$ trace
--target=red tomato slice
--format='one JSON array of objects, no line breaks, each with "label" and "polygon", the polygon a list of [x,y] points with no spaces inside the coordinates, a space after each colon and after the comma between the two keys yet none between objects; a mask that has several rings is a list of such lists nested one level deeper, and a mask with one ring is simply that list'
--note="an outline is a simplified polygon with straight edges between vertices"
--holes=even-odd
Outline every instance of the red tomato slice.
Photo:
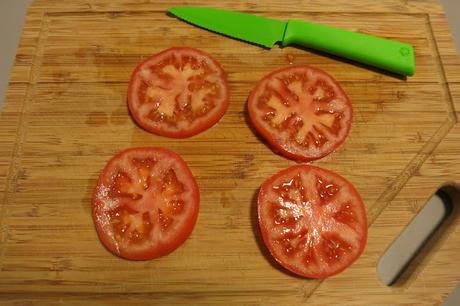
[{"label": "red tomato slice", "polygon": [[360,196],[352,184],[342,177],[330,171],[309,165],[296,165],[281,171],[265,181],[260,190],[258,198],[258,210],[259,224],[264,242],[272,255],[284,268],[304,277],[322,279],[341,272],[355,261],[361,254],[365,246],[367,238],[367,218],[364,204]]},{"label": "red tomato slice", "polygon": [[100,175],[93,198],[93,217],[99,237],[105,246],[113,253],[124,258],[136,260],[146,260],[165,255],[173,251],[185,241],[193,230],[199,212],[199,191],[196,181],[186,164],[179,155],[165,148],[133,148],[122,151],[113,157],[107,164]]},{"label": "red tomato slice", "polygon": [[220,64],[209,55],[199,50],[183,47],[165,50],[146,59],[137,66],[132,75],[128,90],[128,103],[129,109],[136,122],[147,131],[167,137],[182,138],[193,136],[209,128],[219,121],[229,106],[229,95],[226,75]]},{"label": "red tomato slice", "polygon": [[269,143],[275,151],[295,160],[309,161],[321,158],[335,150],[346,138],[350,130],[352,118],[352,107],[349,99],[336,80],[322,70],[304,65],[296,65],[274,71],[259,81],[251,93],[248,102],[248,109],[251,120],[257,130]]}]

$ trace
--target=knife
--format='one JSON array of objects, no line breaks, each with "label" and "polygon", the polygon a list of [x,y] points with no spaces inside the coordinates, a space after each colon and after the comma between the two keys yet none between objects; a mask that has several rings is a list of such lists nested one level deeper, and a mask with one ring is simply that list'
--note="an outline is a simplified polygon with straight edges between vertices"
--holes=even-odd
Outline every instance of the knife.
[{"label": "knife", "polygon": [[306,21],[293,19],[286,22],[255,15],[225,10],[196,7],[171,7],[168,11],[177,17],[187,22],[212,31],[269,48],[272,48],[274,44],[280,42],[283,47],[292,44],[319,50],[328,53],[399,74],[405,76],[412,76],[415,72],[415,66],[414,49],[410,44],[332,27]]}]

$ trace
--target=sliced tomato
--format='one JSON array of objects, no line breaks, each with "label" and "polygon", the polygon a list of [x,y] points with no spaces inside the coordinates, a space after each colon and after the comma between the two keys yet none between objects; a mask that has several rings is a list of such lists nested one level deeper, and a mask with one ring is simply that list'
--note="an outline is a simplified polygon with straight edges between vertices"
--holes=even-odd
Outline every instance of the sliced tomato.
[{"label": "sliced tomato", "polygon": [[363,201],[353,185],[344,178],[330,171],[309,165],[296,165],[281,171],[265,181],[260,190],[258,198],[258,212],[259,224],[264,242],[272,255],[283,267],[303,277],[322,279],[341,272],[355,261],[361,254],[365,246],[367,238],[367,218]]},{"label": "sliced tomato", "polygon": [[248,109],[251,120],[256,129],[271,146],[274,150],[292,159],[303,161],[309,161],[321,158],[335,150],[346,138],[350,130],[352,119],[352,107],[349,99],[336,80],[325,72],[319,69],[303,65],[296,65],[277,70],[269,74],[259,81],[252,91],[248,100]]},{"label": "sliced tomato", "polygon": [[132,74],[128,90],[128,103],[129,109],[134,119],[141,127],[150,132],[167,137],[182,138],[193,136],[209,128],[219,121],[229,106],[229,97],[227,77],[220,64],[209,55],[199,50],[183,47],[177,47],[165,50],[146,59],[137,66]]},{"label": "sliced tomato", "polygon": [[165,255],[173,251],[185,241],[191,233],[195,225],[199,209],[199,189],[193,176],[183,159],[174,152],[160,148],[145,147],[127,149],[114,156],[107,164],[101,173],[93,197],[93,217],[100,240],[112,253],[128,259],[139,260],[150,259]]}]

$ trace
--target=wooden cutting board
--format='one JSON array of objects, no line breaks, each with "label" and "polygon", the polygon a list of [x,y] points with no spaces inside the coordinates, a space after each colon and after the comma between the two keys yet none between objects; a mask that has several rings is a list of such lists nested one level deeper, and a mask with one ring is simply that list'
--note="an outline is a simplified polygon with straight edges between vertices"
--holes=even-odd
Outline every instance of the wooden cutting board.
[{"label": "wooden cutting board", "polygon": [[[460,108],[460,66],[442,8],[433,1],[384,0],[380,1],[294,1],[287,3],[283,0],[233,2],[102,0],[82,1],[37,0],[29,9],[0,122],[0,305],[101,305],[107,303],[129,305],[327,305],[337,303],[346,305],[399,304],[433,305],[441,303],[460,279],[460,220],[457,208],[453,220],[441,237],[395,286],[387,287],[378,278],[376,268],[379,258],[434,193],[443,185],[460,186],[460,126],[457,122]],[[366,202],[369,221],[369,239],[364,253],[357,262],[341,274],[324,281],[301,279],[288,274],[271,259],[263,245],[257,226],[255,201],[259,186],[267,177],[294,162],[273,153],[251,128],[245,108],[249,91],[261,77],[274,69],[288,65],[290,61],[317,66],[335,75],[353,101],[354,119],[350,136],[339,150],[313,164],[338,172],[354,183]],[[149,145],[166,147],[180,153],[188,163],[200,186],[202,198],[200,214],[194,232],[182,247],[165,258],[140,262],[123,260],[110,254],[98,240],[91,217],[91,195],[99,172],[111,156],[124,148]],[[182,140],[163,138],[145,132],[132,121],[126,105],[127,85],[133,67],[144,57],[177,44],[199,48],[213,55],[228,72],[231,92],[231,106],[218,125],[197,136]],[[267,50],[196,28],[167,15],[164,11],[171,6],[184,4],[228,8],[280,19],[299,18],[404,41],[415,45],[417,69],[416,76],[405,79],[312,51],[290,47]]]}]

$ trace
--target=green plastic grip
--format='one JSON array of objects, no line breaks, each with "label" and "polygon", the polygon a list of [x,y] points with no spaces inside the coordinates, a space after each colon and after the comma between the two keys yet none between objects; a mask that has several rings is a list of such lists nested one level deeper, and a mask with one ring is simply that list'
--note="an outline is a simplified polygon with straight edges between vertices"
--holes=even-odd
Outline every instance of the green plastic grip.
[{"label": "green plastic grip", "polygon": [[282,43],[283,46],[294,44],[320,50],[324,52],[343,57],[362,63],[373,66],[399,74],[406,76],[412,76],[415,72],[415,63],[414,50],[411,45],[397,41],[345,30],[323,25],[297,20],[289,20],[286,27]]}]

